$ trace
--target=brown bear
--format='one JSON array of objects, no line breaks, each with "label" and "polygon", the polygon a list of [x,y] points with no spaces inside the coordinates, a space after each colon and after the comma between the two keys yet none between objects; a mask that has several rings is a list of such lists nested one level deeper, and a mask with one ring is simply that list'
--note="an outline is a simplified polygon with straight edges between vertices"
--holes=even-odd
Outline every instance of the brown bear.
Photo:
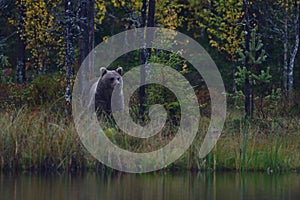
[{"label": "brown bear", "polygon": [[[92,104],[93,96],[94,94],[95,96],[95,109],[98,116],[100,115],[98,114],[105,113],[110,114],[112,111],[112,107],[111,105],[113,104],[114,111],[122,111],[124,107],[123,84],[122,76],[121,76],[123,71],[122,67],[119,67],[115,70],[107,70],[106,68],[102,67],[100,69],[100,77],[96,79],[96,80],[92,85],[90,88],[89,97],[90,97],[90,101],[88,107],[90,108]],[[113,102],[112,101],[112,95],[114,88],[115,90],[116,97]]]}]

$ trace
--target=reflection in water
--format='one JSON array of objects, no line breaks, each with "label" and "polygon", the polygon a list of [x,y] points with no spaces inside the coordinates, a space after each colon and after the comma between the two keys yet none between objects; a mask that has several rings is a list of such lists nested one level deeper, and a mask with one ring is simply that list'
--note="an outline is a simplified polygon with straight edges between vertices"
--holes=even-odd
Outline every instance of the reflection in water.
[{"label": "reflection in water", "polygon": [[58,200],[65,199],[79,200],[102,199],[106,200],[113,199],[143,200],[152,199],[221,199],[300,199],[300,174],[293,173],[289,174],[275,174],[269,175],[265,173],[247,173],[244,175],[237,173],[179,173],[159,172],[161,173],[143,174],[127,174],[119,173],[112,175],[101,175],[93,173],[86,173],[82,175],[31,175],[27,174],[15,175],[10,175],[0,174],[0,200],[17,200],[21,199],[28,200],[41,200],[54,199]]}]

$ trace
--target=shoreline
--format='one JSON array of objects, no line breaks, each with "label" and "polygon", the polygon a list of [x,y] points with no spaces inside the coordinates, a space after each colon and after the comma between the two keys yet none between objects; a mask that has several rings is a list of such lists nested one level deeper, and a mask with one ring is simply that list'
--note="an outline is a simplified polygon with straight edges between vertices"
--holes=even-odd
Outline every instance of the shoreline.
[{"label": "shoreline", "polygon": [[[299,118],[290,119],[285,118],[274,120],[260,120],[256,119],[249,123],[248,129],[243,132],[242,121],[237,118],[228,118],[222,134],[213,150],[202,160],[197,156],[201,145],[204,133],[209,123],[209,119],[202,116],[199,132],[190,148],[176,161],[161,171],[164,171],[234,171],[242,172],[251,171],[274,173],[293,171],[299,172],[300,168],[300,129]],[[48,172],[97,171],[115,171],[102,164],[90,155],[83,146],[77,134],[73,123],[66,119],[62,113],[50,111],[47,109],[41,109],[37,111],[33,111],[25,107],[18,110],[7,112],[2,112],[0,118],[0,171],[23,171],[40,172],[44,171]],[[137,151],[148,151],[150,147],[156,148],[160,147],[157,141],[169,141],[173,138],[161,137],[151,140],[142,142],[134,138],[131,138],[116,130],[109,128],[106,133],[107,137],[117,144],[127,149]]]}]

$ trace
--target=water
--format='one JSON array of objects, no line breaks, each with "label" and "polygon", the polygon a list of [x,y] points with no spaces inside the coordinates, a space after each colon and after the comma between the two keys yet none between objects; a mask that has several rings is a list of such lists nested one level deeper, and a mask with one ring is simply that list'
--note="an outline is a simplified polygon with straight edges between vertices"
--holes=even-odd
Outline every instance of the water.
[{"label": "water", "polygon": [[142,174],[125,174],[119,173],[111,175],[101,175],[93,173],[87,173],[79,175],[62,174],[48,175],[38,175],[28,174],[8,175],[0,174],[0,199],[7,200],[46,200],[50,199],[61,200],[67,199],[78,200],[86,200],[99,199],[108,200],[113,199],[120,200],[124,199],[133,200],[143,200],[152,199],[156,200],[163,199],[248,199],[300,199],[300,174],[294,173],[285,174],[247,173],[244,175],[229,172],[223,173],[180,173],[160,172],[162,173]]}]

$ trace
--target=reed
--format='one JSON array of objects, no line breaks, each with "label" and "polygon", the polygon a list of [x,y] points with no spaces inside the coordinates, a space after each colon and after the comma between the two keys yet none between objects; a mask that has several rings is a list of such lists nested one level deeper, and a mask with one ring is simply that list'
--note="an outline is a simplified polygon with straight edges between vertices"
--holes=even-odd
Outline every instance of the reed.
[{"label": "reed", "polygon": [[[191,146],[186,153],[179,158],[176,162],[167,167],[168,170],[224,170],[257,171],[277,172],[300,169],[300,118],[284,119],[254,120],[244,121],[237,118],[228,118],[223,133],[214,150],[209,153],[206,158],[201,159],[197,156],[209,123],[209,119],[204,117],[200,121],[199,133]],[[82,145],[71,118],[66,116],[64,112],[59,112],[51,107],[41,107],[33,109],[27,107],[6,111],[1,111],[0,118],[0,171],[11,170],[50,171],[74,171],[85,170],[108,171],[110,170],[91,156]],[[144,140],[138,139],[127,135],[112,124],[105,129],[107,136],[115,143],[125,149],[136,152],[146,152],[160,148],[173,139],[172,134],[178,129],[169,122],[166,127],[156,137]],[[171,132],[170,136],[166,132]]]},{"label": "reed", "polygon": [[31,110],[26,107],[24,107],[18,110],[12,110],[1,113],[0,122],[0,142],[0,157],[1,161],[0,166],[2,170],[8,169],[13,170],[21,169],[22,170],[42,170],[77,169],[82,167],[82,165],[90,160],[83,155],[84,150],[81,145],[78,138],[73,125],[62,113],[52,112],[46,108],[40,108],[37,110]]},{"label": "reed", "polygon": [[260,123],[256,121],[249,121],[248,125],[244,123],[240,123],[240,133],[234,132],[237,130],[227,126],[226,131],[232,132],[223,136],[218,142],[218,153],[219,161],[217,165],[222,169],[245,171],[266,171],[270,173],[275,172],[279,172],[289,170],[300,170],[300,154],[299,150],[300,144],[300,127],[294,127],[294,129],[289,130],[285,128],[292,121],[300,119],[292,119],[286,124],[282,124],[283,120],[275,120],[265,121]]}]

